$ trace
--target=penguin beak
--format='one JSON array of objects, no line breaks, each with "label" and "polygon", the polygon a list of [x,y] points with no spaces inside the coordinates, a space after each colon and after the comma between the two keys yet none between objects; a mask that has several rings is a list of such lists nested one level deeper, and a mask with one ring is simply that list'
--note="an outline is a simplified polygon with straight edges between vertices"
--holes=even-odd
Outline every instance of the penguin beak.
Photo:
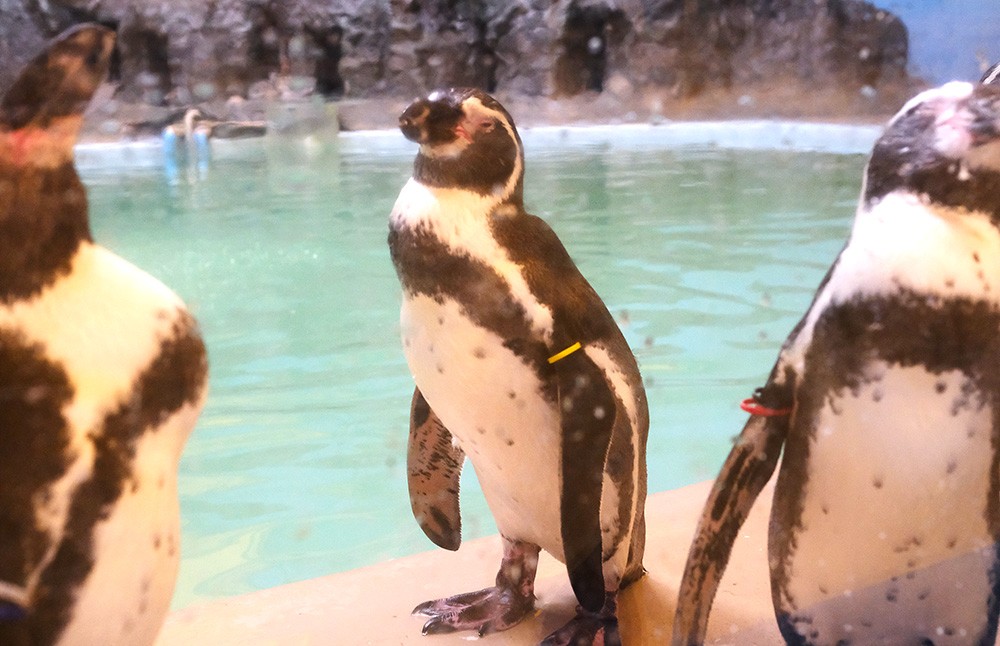
[{"label": "penguin beak", "polygon": [[115,41],[115,33],[109,29],[93,24],[83,24],[66,31],[43,52],[25,66],[17,80],[8,88],[0,101],[0,122],[12,129],[18,129],[32,123],[46,129],[51,121],[66,118],[77,120],[86,109],[94,93],[106,75]]},{"label": "penguin beak", "polygon": [[418,143],[423,143],[426,138],[424,127],[428,110],[423,101],[416,101],[406,108],[399,118],[399,127],[404,136],[409,140]]},{"label": "penguin beak", "polygon": [[435,93],[426,98],[415,101],[403,111],[399,119],[400,130],[406,138],[416,143],[433,146],[450,143],[459,138],[468,138],[468,133],[461,129],[461,123],[464,115],[461,104],[454,101],[449,94]]}]

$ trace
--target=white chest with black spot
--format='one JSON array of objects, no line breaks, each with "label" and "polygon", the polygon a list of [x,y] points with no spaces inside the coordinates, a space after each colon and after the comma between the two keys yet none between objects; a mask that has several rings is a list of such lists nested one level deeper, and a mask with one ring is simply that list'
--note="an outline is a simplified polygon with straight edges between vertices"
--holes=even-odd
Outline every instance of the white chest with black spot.
[{"label": "white chest with black spot", "polygon": [[[986,519],[995,449],[992,438],[993,410],[966,375],[954,370],[935,373],[921,365],[904,366],[875,361],[867,366],[860,387],[827,394],[812,423],[814,432],[809,441],[801,514],[794,526],[780,528],[790,544],[785,588],[780,591],[779,607],[792,613],[791,621],[802,635],[814,635],[817,644],[848,638],[860,643],[905,643],[931,634],[936,644],[964,644],[983,631],[992,585],[995,550]],[[849,242],[795,340],[781,357],[801,376],[807,368],[804,360],[821,312],[856,298],[889,298],[903,290],[930,297],[970,299],[1000,307],[1000,290],[991,283],[1000,273],[1000,235],[986,217],[932,205],[909,193],[889,194],[869,212],[860,211]]]},{"label": "white chest with black spot", "polygon": [[[405,355],[419,390],[471,460],[499,530],[507,537],[537,544],[557,558],[563,559],[560,512],[562,458],[560,416],[553,403],[544,397],[538,372],[505,346],[506,339],[476,323],[457,300],[445,294],[425,295],[404,293],[400,316]],[[552,339],[553,313],[531,293],[520,266],[513,262],[491,234],[486,216],[495,206],[495,198],[460,190],[430,188],[411,179],[404,187],[393,210],[390,223],[395,228],[409,227],[431,233],[455,255],[466,256],[492,267],[508,287],[509,295],[523,308],[532,336],[546,344]],[[625,371],[600,344],[588,344],[582,349],[605,374],[611,388],[623,403],[634,434],[638,423],[638,400],[624,376]],[[604,473],[600,515],[606,538],[618,533],[619,485]],[[605,541],[605,577],[610,589],[615,589],[628,559],[628,539],[613,547]],[[633,465],[632,481],[638,478],[638,465]]]},{"label": "white chest with black spot", "polygon": [[475,324],[464,313],[459,303],[446,297],[440,301],[423,295],[404,298],[401,317],[404,350],[413,378],[428,402],[471,460],[500,532],[512,538],[533,542],[558,556],[562,553],[559,526],[559,493],[560,449],[559,418],[553,405],[542,397],[541,384],[532,369],[506,347],[499,336]]},{"label": "white chest with black spot", "polygon": [[[0,327],[20,332],[29,343],[42,345],[47,359],[64,368],[75,393],[62,412],[68,424],[70,465],[67,473],[38,498],[37,523],[51,538],[51,548],[29,581],[29,592],[54,555],[54,551],[62,537],[77,487],[94,473],[94,436],[100,434],[103,419],[127,398],[140,374],[157,356],[163,341],[169,337],[183,306],[177,296],[157,280],[100,247],[84,242],[71,262],[73,271],[42,291],[37,297],[0,308]],[[178,459],[204,400],[198,400],[173,413],[138,441],[132,467],[133,477],[112,509],[93,527],[93,567],[77,591],[61,644],[150,644],[168,610],[179,559],[179,520],[176,485]]]},{"label": "white chest with black spot", "polygon": [[[510,537],[533,542],[561,556],[561,538],[559,532],[559,418],[552,404],[542,396],[542,385],[535,371],[504,345],[504,339],[473,321],[458,301],[448,297],[404,294],[401,312],[403,346],[410,370],[424,397],[470,458],[500,531]],[[491,200],[467,191],[429,188],[411,179],[401,192],[391,217],[391,226],[421,228],[432,233],[456,255],[466,255],[495,269],[527,312],[533,332],[542,340],[551,334],[552,313],[532,295],[518,265],[512,262],[490,233],[486,215],[492,207]]]},{"label": "white chest with black spot", "polygon": [[994,549],[986,519],[989,473],[994,457],[992,408],[970,391],[967,378],[956,370],[934,375],[922,367],[892,367],[880,362],[869,367],[865,385],[827,398],[814,421],[815,434],[811,439],[798,526],[782,528],[793,537],[786,569],[787,587],[782,591],[783,607],[794,612],[804,634],[818,633],[818,645],[851,636],[861,643],[882,643],[887,639],[915,639],[934,633],[954,638],[934,643],[963,644],[984,629],[986,605],[991,595]]}]

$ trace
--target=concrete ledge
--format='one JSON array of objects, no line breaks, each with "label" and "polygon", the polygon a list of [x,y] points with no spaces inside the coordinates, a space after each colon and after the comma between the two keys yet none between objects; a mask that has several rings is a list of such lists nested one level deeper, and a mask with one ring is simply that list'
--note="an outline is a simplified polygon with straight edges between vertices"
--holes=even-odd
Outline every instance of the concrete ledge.
[{"label": "concrete ledge", "polygon": [[[432,551],[355,570],[189,607],[170,615],[156,646],[224,645],[266,645],[351,644],[445,646],[468,643],[472,632],[422,638],[420,631],[424,618],[410,616],[409,611],[420,602],[492,585],[502,550],[498,536],[467,542],[458,552]],[[650,574],[621,594],[620,623],[625,645],[663,644],[669,639],[679,582],[693,531],[711,484],[707,482],[651,496],[647,504],[647,543],[645,565]],[[735,546],[730,565],[715,602],[709,632],[709,644],[761,645],[781,643],[771,608],[766,552],[766,535],[772,490],[769,486],[760,497]],[[535,644],[574,615],[575,602],[563,565],[543,553],[539,566],[536,587],[538,613],[512,630],[482,638],[481,644]]]}]

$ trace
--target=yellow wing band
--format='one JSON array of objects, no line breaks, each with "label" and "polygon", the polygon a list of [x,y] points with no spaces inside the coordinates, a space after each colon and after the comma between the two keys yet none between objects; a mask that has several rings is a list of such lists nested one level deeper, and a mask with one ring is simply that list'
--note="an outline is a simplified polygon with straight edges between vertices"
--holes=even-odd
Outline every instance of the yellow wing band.
[{"label": "yellow wing band", "polygon": [[576,342],[565,349],[549,357],[547,361],[551,364],[563,359],[580,349],[582,347],[580,342]]}]

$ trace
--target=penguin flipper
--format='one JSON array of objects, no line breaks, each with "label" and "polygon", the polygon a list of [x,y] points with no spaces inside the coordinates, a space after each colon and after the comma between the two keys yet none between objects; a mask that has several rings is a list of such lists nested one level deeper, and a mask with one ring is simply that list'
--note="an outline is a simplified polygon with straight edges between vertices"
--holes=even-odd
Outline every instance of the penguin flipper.
[{"label": "penguin flipper", "polygon": [[448,550],[457,550],[461,543],[461,519],[459,501],[460,476],[465,456],[464,452],[454,444],[451,434],[430,407],[419,390],[415,389],[411,404],[410,428],[407,457],[408,485],[412,512],[427,537],[437,545]]},{"label": "penguin flipper", "polygon": [[70,159],[83,114],[95,92],[106,75],[114,42],[114,32],[96,24],[84,24],[70,29],[51,41],[48,47],[26,65],[0,101],[0,132],[23,131],[16,144],[38,154],[33,142],[24,140],[28,130],[36,129],[47,134],[44,150],[53,155],[61,153],[66,157],[58,161],[64,162]]},{"label": "penguin flipper", "polygon": [[703,645],[712,603],[728,561],[733,544],[757,497],[774,472],[789,428],[789,415],[774,416],[754,416],[748,421],[727,458],[704,507],[689,553],[679,590],[678,603],[674,620],[672,645],[677,646]]},{"label": "penguin flipper", "polygon": [[560,501],[561,533],[567,569],[573,590],[582,607],[593,613],[601,612],[606,599],[603,569],[602,536],[600,516],[604,468],[615,420],[616,400],[602,370],[583,352],[574,352],[553,363],[558,391],[558,403],[561,416],[562,460],[562,475]]}]

